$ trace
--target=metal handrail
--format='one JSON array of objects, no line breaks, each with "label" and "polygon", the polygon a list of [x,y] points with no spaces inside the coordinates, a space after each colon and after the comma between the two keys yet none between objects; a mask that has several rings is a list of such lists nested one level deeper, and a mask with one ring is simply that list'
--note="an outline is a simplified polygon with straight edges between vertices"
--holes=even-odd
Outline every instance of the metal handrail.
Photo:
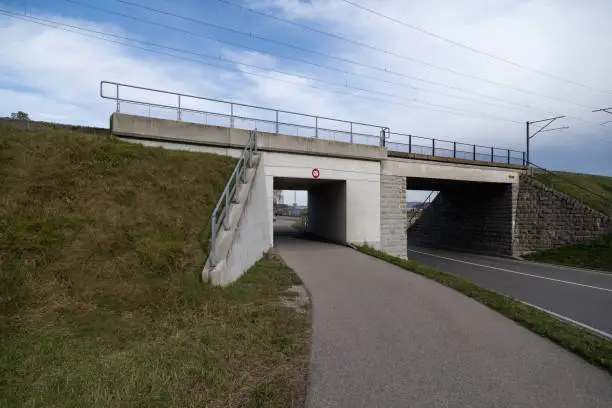
[{"label": "metal handrail", "polygon": [[[416,222],[416,219],[420,217],[422,214],[413,213],[408,220],[407,219],[408,223],[407,229],[410,229],[412,225]],[[423,207],[421,208],[421,212],[425,210],[424,205],[425,204],[429,202],[430,203],[431,202],[431,198],[434,193],[436,193],[436,191],[431,191],[429,194],[422,203]]]},{"label": "metal handrail", "polygon": [[[322,133],[342,134],[349,136],[349,143],[370,144],[356,142],[355,138],[368,138],[377,139],[378,145],[386,147],[390,151],[423,154],[436,157],[448,157],[487,162],[527,165],[525,152],[491,147],[401,133],[391,131],[389,127],[307,114],[227,101],[180,93],[108,81],[100,81],[100,96],[105,99],[115,100],[116,104],[116,111],[120,113],[121,103],[126,103],[157,108],[176,110],[176,119],[181,121],[184,113],[201,114],[229,118],[229,128],[236,128],[236,121],[253,121],[255,125],[259,123],[273,125],[276,134],[280,133],[280,126],[289,126],[295,128],[299,137],[299,128],[314,131],[313,138],[319,138]],[[170,105],[156,102],[146,102],[121,96],[123,88],[132,89],[176,97],[176,103]],[[201,110],[186,107],[184,102],[188,99],[192,99],[225,105],[229,112],[224,113]],[[235,107],[241,107],[266,112],[272,112],[275,116],[275,120],[236,115]],[[308,124],[290,123],[280,120],[279,114],[293,115],[314,120],[314,124]],[[327,121],[348,125],[349,130],[331,129],[319,126],[320,121]],[[374,129],[370,134],[359,130],[355,131],[353,127],[363,127]],[[105,95],[105,90],[109,85],[115,89],[114,95]],[[392,140],[392,136],[408,138],[408,143]],[[426,141],[426,145],[414,144],[413,139]],[[469,146],[471,151],[457,150],[463,146]],[[446,148],[440,146],[441,143],[452,144],[452,150],[448,144]],[[479,150],[486,149],[486,154]],[[502,154],[495,154],[502,151]]]},{"label": "metal handrail", "polygon": [[[380,137],[380,132],[388,127],[327,117],[264,107],[228,101],[169,91],[132,85],[110,81],[100,81],[100,97],[106,99],[116,100],[116,111],[120,113],[120,107],[122,102],[149,106],[177,110],[177,120],[182,120],[182,112],[205,113],[209,112],[186,108],[182,105],[185,98],[218,103],[229,106],[229,114],[224,115],[230,117],[230,127],[233,127],[233,118],[240,118],[234,114],[234,108],[239,107],[250,108],[275,113],[276,120],[267,122],[283,125],[279,120],[279,114],[295,115],[316,120],[314,126],[306,126],[298,124],[289,124],[294,126],[315,128],[315,130],[326,130],[318,126],[318,121],[330,121],[349,125],[349,130],[345,133],[359,135],[359,133],[353,132],[353,126],[363,126],[375,129],[375,134],[363,134],[369,136]],[[124,98],[120,96],[120,90],[122,87],[168,95],[172,95],[177,97],[176,105],[168,105],[138,101]],[[110,85],[115,87],[115,95],[105,95],[104,90],[104,85]],[[242,118],[252,120],[263,120],[254,118]],[[223,116],[224,114],[216,113]]]},{"label": "metal handrail", "polygon": [[[526,161],[525,152],[508,149],[504,149],[480,145],[447,140],[443,139],[431,138],[409,134],[394,132],[389,134],[409,139],[407,143],[395,141],[388,142],[390,146],[395,145],[400,145],[407,146],[408,150],[407,153],[414,153],[413,148],[424,148],[431,152],[430,156],[441,157],[447,157],[458,158],[456,153],[471,153],[471,160],[476,161],[486,161],[484,160],[477,160],[477,158],[486,156],[488,161],[494,163],[520,164],[526,167]],[[428,141],[428,145],[414,144],[413,139]],[[438,143],[447,143],[452,144],[453,149],[440,147]],[[451,156],[436,154],[439,150],[452,152]],[[471,151],[459,150],[456,147],[467,146],[471,147]],[[497,151],[504,151],[503,156],[494,154]],[[478,152],[478,149],[486,149],[487,153]],[[503,161],[496,161],[495,158],[503,158]],[[512,159],[519,161],[521,163],[513,163]],[[512,153],[518,153],[518,157]],[[396,150],[401,152],[405,150]],[[394,151],[391,147],[389,150]]]},{"label": "metal handrail", "polygon": [[257,129],[251,131],[248,143],[244,148],[238,161],[216,205],[211,217],[210,263],[211,268],[217,265],[216,254],[216,245],[219,229],[223,223],[223,228],[227,231],[230,229],[229,218],[230,203],[237,203],[237,198],[236,196],[238,183],[246,183],[246,170],[252,166],[252,160],[253,156],[257,151]]}]

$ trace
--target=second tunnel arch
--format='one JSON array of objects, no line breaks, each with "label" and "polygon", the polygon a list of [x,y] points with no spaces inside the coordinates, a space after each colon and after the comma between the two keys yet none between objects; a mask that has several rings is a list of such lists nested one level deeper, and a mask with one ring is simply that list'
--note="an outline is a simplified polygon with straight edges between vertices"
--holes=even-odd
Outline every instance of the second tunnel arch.
[{"label": "second tunnel arch", "polygon": [[428,190],[439,191],[436,197],[423,211],[421,215],[407,231],[407,245],[445,248],[496,255],[512,255],[514,212],[515,205],[513,193],[513,182],[501,183],[406,177],[406,190]]}]

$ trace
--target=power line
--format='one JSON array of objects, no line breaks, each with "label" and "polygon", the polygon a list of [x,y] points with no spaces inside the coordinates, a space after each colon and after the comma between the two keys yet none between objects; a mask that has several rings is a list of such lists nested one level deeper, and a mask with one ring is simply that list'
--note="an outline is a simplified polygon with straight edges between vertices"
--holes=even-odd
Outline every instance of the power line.
[{"label": "power line", "polygon": [[[141,50],[152,53],[192,62],[225,71],[231,71],[246,75],[297,85],[347,96],[377,102],[412,108],[416,107],[421,109],[467,117],[482,118],[482,116],[476,116],[469,114],[464,114],[447,110],[424,107],[417,104],[410,105],[378,98],[368,97],[363,95],[337,91],[319,87],[315,85],[295,82],[247,71],[220,66],[191,58],[165,52],[110,39],[65,28],[70,25],[49,20],[42,19],[31,16],[25,16],[11,12],[7,10],[0,9],[0,14],[32,23],[75,34]],[[92,30],[74,26],[70,26],[82,31],[98,33],[108,36],[121,37],[114,34],[103,33]],[[610,143],[610,140],[602,139],[593,139],[596,140]],[[139,42],[126,37],[122,37],[129,41]],[[582,137],[591,135],[580,135],[573,133],[571,134]],[[170,48],[159,45],[154,45],[163,48]]]},{"label": "power line", "polygon": [[[485,83],[545,98],[554,99],[548,96],[529,90],[480,77],[446,67],[441,66],[434,64],[412,57],[355,40],[333,33],[283,18],[238,4],[228,0],[215,0],[217,1],[238,8],[248,11],[252,13],[282,22],[313,32],[343,41],[375,51],[419,64],[435,69],[451,73],[460,76]],[[559,100],[568,103],[573,103],[565,100]],[[585,105],[580,107],[587,107]]]},{"label": "power line", "polygon": [[348,75],[356,76],[383,83],[410,88],[419,91],[443,96],[488,106],[497,106],[506,109],[516,109],[527,112],[538,111],[549,113],[551,112],[526,105],[516,103],[499,98],[489,96],[457,87],[447,86],[449,88],[472,94],[481,97],[502,102],[507,105],[493,105],[487,102],[450,94],[438,91],[421,88],[410,84],[387,80],[382,78],[348,71],[333,67],[294,57],[287,56],[269,53],[258,49],[229,41],[219,39],[215,37],[148,20],[128,14],[122,13],[96,6],[72,0],[64,0],[76,4],[89,8],[136,21],[174,31],[237,47],[280,58],[298,62],[324,69]]},{"label": "power line", "polygon": [[[394,101],[338,91],[320,87],[314,85],[285,80],[278,78],[229,67],[223,67],[191,58],[160,51],[123,42],[84,33],[65,28],[68,27],[83,31],[122,39],[124,41],[129,41],[147,44],[155,47],[172,50],[176,52],[180,52],[199,55],[195,52],[187,51],[121,36],[75,26],[44,19],[16,14],[4,9],[0,9],[0,14],[37,24],[42,25],[76,34],[142,50],[185,60],[208,66],[226,71],[232,71],[244,74],[311,88],[353,97],[400,106],[424,109],[444,113],[475,118],[483,118],[499,120],[515,123],[522,123],[517,121],[480,114],[474,112],[458,110],[454,108],[421,101],[411,101],[412,105],[401,103]],[[348,88],[363,92],[371,92],[368,90],[349,86]],[[278,71],[274,71],[291,77],[295,75]],[[237,64],[254,67],[246,64],[236,62]],[[265,68],[258,68],[264,70],[268,70]],[[323,82],[317,79],[316,82]],[[426,106],[419,106],[419,104],[426,105]],[[428,105],[435,108],[426,107]],[[229,59],[224,61],[231,62]],[[343,86],[334,84],[336,86]]]},{"label": "power line", "polygon": [[[255,38],[259,40],[324,57],[350,64],[378,71],[384,73],[407,78],[426,83],[476,95],[482,97],[507,103],[513,103],[503,99],[467,90],[462,88],[433,81],[374,66],[349,59],[298,46],[263,36],[223,26],[186,16],[162,10],[125,0],[114,0],[114,1],[164,15],[199,24],[219,30],[244,36],[251,39]],[[533,91],[525,90],[520,91],[559,102],[571,104],[583,108],[592,109],[593,107],[573,101],[550,96]],[[92,8],[100,8],[75,0],[63,0],[68,2]]]},{"label": "power line", "polygon": [[528,66],[475,48],[465,44],[440,35],[398,19],[394,18],[350,0],[340,0],[345,3],[353,6],[393,22],[397,23],[413,30],[451,44],[468,50],[475,53],[486,56],[501,62],[536,73],[540,75],[590,90],[603,93],[612,94],[612,91],[602,90],[568,79],[539,70]]},{"label": "power line", "polygon": [[576,136],[582,138],[587,138],[590,140],[607,143],[612,143],[612,139],[606,139],[598,137],[596,137],[600,135],[589,134],[591,133],[586,134],[582,133],[583,134],[579,134],[575,132],[569,131],[564,131],[563,134],[559,135],[558,138],[559,138],[566,135],[571,136]]},{"label": "power line", "polygon": [[[406,98],[402,96],[374,90],[331,81],[323,80],[305,75],[287,72],[279,70],[242,62],[222,57],[216,57],[209,55],[192,51],[167,46],[163,46],[158,44],[140,40],[135,40],[129,38],[92,30],[97,33],[143,44],[160,48],[168,49],[172,51],[193,55],[208,59],[222,61],[260,70],[277,73],[283,75],[290,76],[341,88],[348,88],[353,89],[371,94],[394,98],[412,103],[415,103],[465,114],[497,120],[520,124],[521,122],[486,114],[479,113],[450,106],[442,105],[413,98]],[[73,28],[82,29],[81,27],[73,26]]]}]

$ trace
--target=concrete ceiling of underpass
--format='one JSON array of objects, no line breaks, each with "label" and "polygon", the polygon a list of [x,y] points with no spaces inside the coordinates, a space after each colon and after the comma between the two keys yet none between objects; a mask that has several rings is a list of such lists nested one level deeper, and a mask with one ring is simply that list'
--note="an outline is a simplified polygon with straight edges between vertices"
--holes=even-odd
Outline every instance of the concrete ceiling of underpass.
[{"label": "concrete ceiling of underpass", "polygon": [[406,177],[406,189],[409,190],[442,191],[447,190],[457,190],[474,187],[490,187],[495,188],[495,184],[499,187],[501,185],[508,185],[501,183],[494,183],[474,182],[443,179],[423,178]]},{"label": "concrete ceiling of underpass", "polygon": [[296,178],[274,177],[274,190],[308,190],[328,185],[335,184],[341,184],[346,182],[343,180],[335,180],[307,178]]}]

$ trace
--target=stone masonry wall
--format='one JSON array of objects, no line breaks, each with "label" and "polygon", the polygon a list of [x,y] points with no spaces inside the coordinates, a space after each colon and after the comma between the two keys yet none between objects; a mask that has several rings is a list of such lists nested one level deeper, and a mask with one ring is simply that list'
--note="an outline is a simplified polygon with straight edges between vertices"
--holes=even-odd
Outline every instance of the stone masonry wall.
[{"label": "stone masonry wall", "polygon": [[566,245],[595,238],[606,233],[612,233],[612,220],[607,216],[596,211],[574,199],[546,186],[527,175],[521,175],[519,184],[515,231],[515,255],[519,255]]},{"label": "stone masonry wall", "polygon": [[406,258],[407,256],[406,223],[406,178],[402,176],[395,176],[381,175],[381,204],[380,208],[381,236],[381,250],[394,256]]},{"label": "stone masonry wall", "polygon": [[512,184],[490,184],[481,184],[463,185],[458,188],[441,191],[435,199],[411,228],[408,235],[408,239],[412,244],[455,249],[497,255],[512,255],[513,195]]}]

